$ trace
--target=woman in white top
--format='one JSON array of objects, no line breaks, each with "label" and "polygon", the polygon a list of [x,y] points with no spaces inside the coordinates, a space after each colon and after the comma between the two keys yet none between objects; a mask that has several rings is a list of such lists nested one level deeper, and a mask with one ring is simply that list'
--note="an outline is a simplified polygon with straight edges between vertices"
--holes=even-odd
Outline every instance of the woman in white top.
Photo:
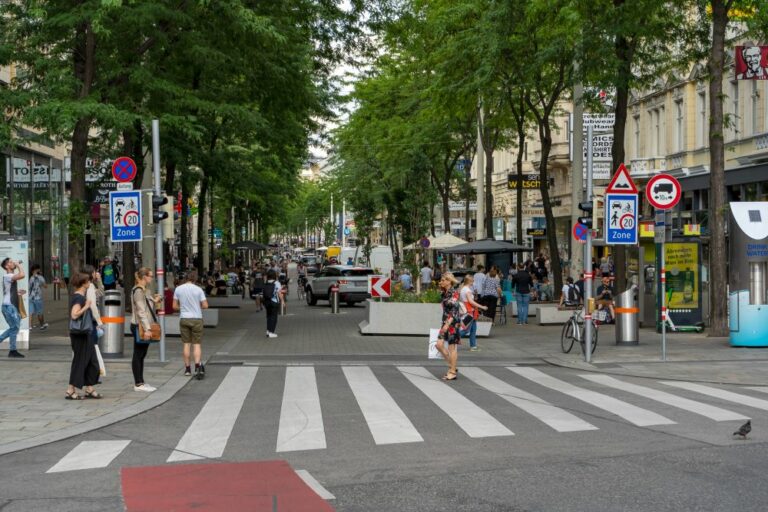
[{"label": "woman in white top", "polygon": [[459,333],[463,336],[469,336],[470,350],[475,351],[479,350],[476,337],[478,311],[483,310],[484,312],[487,308],[479,303],[475,300],[474,279],[472,275],[466,275],[464,279],[460,293],[460,301],[464,305],[468,315],[472,316],[471,322],[465,322],[462,317],[462,329]]}]

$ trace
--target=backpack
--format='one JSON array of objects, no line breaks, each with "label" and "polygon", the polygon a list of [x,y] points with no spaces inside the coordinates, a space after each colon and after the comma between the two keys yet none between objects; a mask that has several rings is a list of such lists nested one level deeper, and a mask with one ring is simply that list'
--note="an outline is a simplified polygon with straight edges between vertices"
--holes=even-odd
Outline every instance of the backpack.
[{"label": "backpack", "polygon": [[573,284],[569,284],[567,293],[565,303],[574,305],[579,303],[579,293],[577,287]]},{"label": "backpack", "polygon": [[113,265],[109,264],[103,267],[103,284],[108,285],[112,285],[115,281],[115,277]]},{"label": "backpack", "polygon": [[271,302],[275,295],[276,286],[274,281],[265,283],[262,292],[263,298],[267,303]]}]

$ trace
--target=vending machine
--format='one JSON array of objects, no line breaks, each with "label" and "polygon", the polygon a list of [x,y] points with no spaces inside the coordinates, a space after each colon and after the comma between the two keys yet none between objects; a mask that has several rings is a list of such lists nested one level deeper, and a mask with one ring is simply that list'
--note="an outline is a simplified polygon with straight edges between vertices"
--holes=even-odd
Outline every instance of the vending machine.
[{"label": "vending machine", "polygon": [[768,202],[731,202],[730,206],[729,239],[729,321],[731,346],[768,347],[768,302],[767,298],[768,280]]}]

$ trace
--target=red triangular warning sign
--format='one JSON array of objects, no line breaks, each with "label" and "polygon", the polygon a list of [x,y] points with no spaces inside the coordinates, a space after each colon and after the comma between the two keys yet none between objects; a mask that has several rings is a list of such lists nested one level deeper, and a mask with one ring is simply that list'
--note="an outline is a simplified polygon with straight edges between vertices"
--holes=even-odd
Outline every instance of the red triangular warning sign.
[{"label": "red triangular warning sign", "polygon": [[629,173],[624,164],[621,163],[605,191],[607,193],[614,193],[637,194],[638,190],[631,178]]}]

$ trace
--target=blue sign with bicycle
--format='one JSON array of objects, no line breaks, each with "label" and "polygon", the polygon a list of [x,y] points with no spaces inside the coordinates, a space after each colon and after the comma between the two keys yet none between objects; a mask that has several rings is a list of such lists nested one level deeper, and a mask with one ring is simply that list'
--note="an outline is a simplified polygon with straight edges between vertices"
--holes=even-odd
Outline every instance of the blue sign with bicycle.
[{"label": "blue sign with bicycle", "polygon": [[608,193],[605,197],[605,243],[612,245],[636,245],[638,242],[638,225],[637,218],[638,198],[637,194],[615,193]]},{"label": "blue sign with bicycle", "polygon": [[113,191],[109,193],[110,217],[110,226],[111,240],[114,243],[131,242],[140,242],[142,239],[142,222],[141,191]]}]

